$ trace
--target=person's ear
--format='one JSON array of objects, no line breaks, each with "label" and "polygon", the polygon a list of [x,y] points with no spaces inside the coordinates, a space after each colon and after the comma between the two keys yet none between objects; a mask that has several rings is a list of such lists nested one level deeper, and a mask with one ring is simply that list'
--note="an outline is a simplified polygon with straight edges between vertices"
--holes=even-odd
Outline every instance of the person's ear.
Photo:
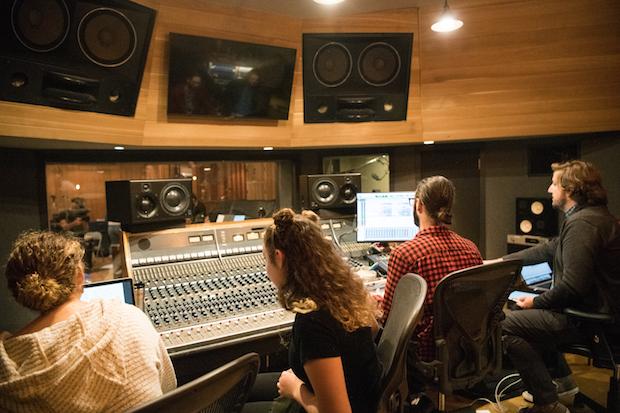
[{"label": "person's ear", "polygon": [[278,249],[275,249],[274,263],[276,267],[280,269],[283,268],[285,261],[285,255],[283,251]]},{"label": "person's ear", "polygon": [[416,210],[417,213],[419,214],[423,213],[425,209],[424,205],[420,200],[416,198],[415,206]]}]

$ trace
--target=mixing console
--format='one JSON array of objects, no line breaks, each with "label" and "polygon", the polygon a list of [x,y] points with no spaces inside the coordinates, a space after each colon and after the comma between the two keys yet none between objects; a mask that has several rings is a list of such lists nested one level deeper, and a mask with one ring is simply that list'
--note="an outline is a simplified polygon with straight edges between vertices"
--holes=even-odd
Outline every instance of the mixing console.
[{"label": "mixing console", "polygon": [[[125,262],[128,275],[144,283],[144,311],[149,316],[163,340],[170,354],[182,354],[216,348],[239,342],[278,334],[289,331],[295,315],[282,309],[277,300],[276,290],[266,275],[262,249],[263,235],[266,227],[273,222],[269,219],[229,223],[192,225],[188,227],[141,234],[124,233]],[[347,222],[331,220],[322,226],[326,235],[330,234],[332,240],[340,238],[338,246],[347,245],[343,252],[349,263],[363,279],[368,289],[376,294],[382,292],[386,281],[367,269],[367,263],[349,251],[367,249],[366,245],[355,246],[353,242],[343,240],[343,235],[353,228]]]}]

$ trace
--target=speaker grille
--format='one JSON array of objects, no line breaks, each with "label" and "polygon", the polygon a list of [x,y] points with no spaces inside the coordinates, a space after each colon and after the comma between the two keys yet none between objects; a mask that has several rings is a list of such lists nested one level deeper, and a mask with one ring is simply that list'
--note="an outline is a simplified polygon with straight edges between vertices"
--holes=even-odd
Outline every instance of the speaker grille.
[{"label": "speaker grille", "polygon": [[314,56],[313,63],[313,73],[318,82],[327,87],[337,87],[346,81],[350,76],[352,69],[352,58],[348,49],[340,43],[334,42],[330,42],[319,48]]},{"label": "speaker grille", "polygon": [[401,62],[400,55],[394,47],[384,42],[377,42],[369,45],[360,53],[358,64],[358,68],[361,78],[370,85],[379,87],[388,85],[395,80],[399,73],[401,68]]},{"label": "speaker grille", "polygon": [[323,178],[316,181],[313,186],[312,189],[317,202],[321,206],[327,206],[331,204],[336,200],[338,193],[338,185],[332,180],[327,178]]},{"label": "speaker grille", "polygon": [[176,216],[183,215],[187,210],[190,204],[191,196],[187,188],[181,184],[177,183],[170,183],[162,189],[160,197],[162,207],[167,211],[169,215]]},{"label": "speaker grille", "polygon": [[17,0],[13,5],[11,13],[11,23],[14,33],[19,41],[26,47],[31,50],[38,52],[47,52],[56,49],[65,39],[69,30],[69,12],[66,3],[62,0]]},{"label": "speaker grille", "polygon": [[85,56],[95,64],[105,67],[116,67],[122,65],[132,57],[136,50],[137,36],[135,28],[129,19],[119,11],[107,8],[98,8],[91,11],[84,16],[80,22],[78,32],[78,38],[80,47]]}]

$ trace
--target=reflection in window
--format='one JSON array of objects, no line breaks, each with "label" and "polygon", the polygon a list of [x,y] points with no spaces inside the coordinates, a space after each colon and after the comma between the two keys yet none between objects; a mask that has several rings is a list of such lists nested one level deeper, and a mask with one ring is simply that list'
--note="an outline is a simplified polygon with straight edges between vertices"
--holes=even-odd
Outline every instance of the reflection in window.
[{"label": "reflection in window", "polygon": [[277,203],[277,184],[278,166],[276,162],[239,162],[205,161],[201,162],[158,163],[137,162],[133,163],[91,163],[69,164],[51,163],[46,165],[46,185],[48,218],[50,223],[57,222],[60,215],[69,215],[73,218],[77,197],[81,203],[82,210],[87,210],[91,221],[106,220],[105,182],[113,180],[181,178],[192,177],[193,181],[192,190],[197,200],[204,205],[206,216],[221,214],[245,215],[248,219],[271,215]]},{"label": "reflection in window", "polygon": [[361,173],[361,184],[363,192],[390,192],[389,155],[385,154],[375,154],[373,155],[355,155],[347,156],[327,157],[323,158],[323,173],[346,173],[357,172]]}]

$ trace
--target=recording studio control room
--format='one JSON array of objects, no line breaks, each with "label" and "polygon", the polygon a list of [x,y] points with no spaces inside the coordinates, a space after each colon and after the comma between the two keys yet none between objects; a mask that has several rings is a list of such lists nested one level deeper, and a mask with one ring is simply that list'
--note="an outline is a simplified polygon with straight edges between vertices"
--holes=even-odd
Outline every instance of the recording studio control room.
[{"label": "recording studio control room", "polygon": [[620,413],[620,75],[620,2],[611,0],[1,0],[0,5],[0,299],[0,412],[341,412]]}]

